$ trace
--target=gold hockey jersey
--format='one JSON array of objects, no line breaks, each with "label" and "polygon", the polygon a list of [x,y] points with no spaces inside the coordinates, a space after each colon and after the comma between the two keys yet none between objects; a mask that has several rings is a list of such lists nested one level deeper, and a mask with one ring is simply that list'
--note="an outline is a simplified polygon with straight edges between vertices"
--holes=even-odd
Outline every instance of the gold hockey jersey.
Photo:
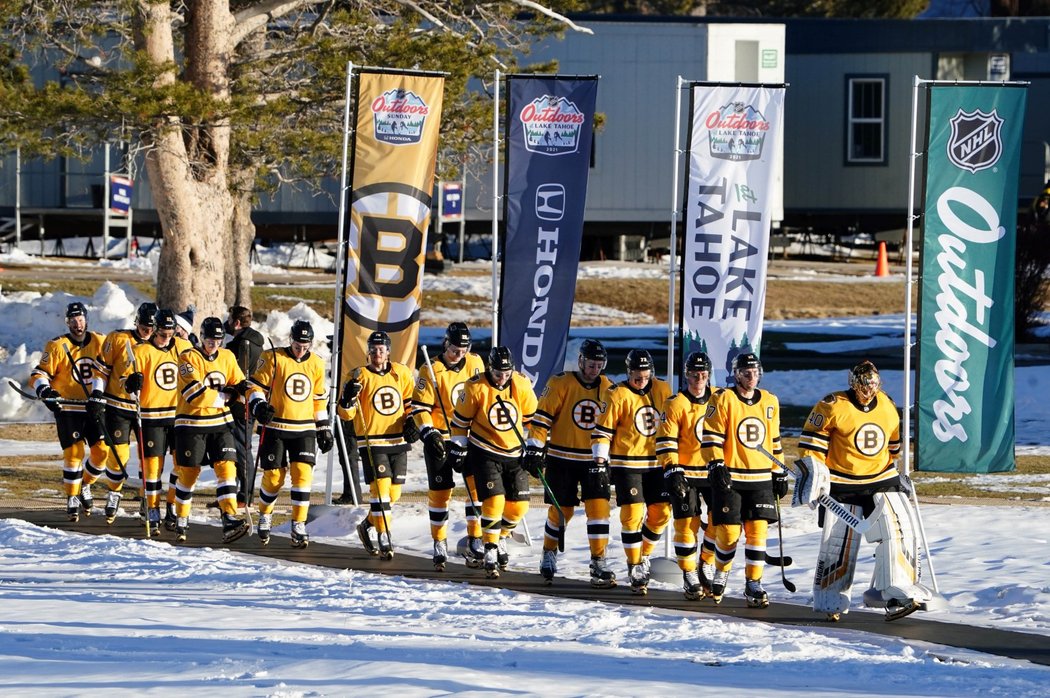
[{"label": "gold hockey jersey", "polygon": [[707,480],[706,463],[701,455],[705,419],[708,408],[714,394],[709,386],[702,396],[696,397],[683,390],[665,402],[663,419],[656,436],[656,450],[658,463],[664,468],[677,465],[683,468],[686,477],[696,480]]},{"label": "gold hockey jersey", "polygon": [[865,487],[894,479],[898,474],[894,461],[901,449],[900,421],[895,403],[881,390],[868,406],[861,406],[853,400],[850,391],[840,391],[827,395],[811,411],[804,426],[799,442],[800,456],[811,456],[827,464],[832,484],[836,485]]},{"label": "gold hockey jersey", "polygon": [[[101,350],[103,338],[101,334],[88,331],[80,344],[76,343],[68,333],[54,338],[45,345],[42,355],[36,367],[32,370],[28,384],[34,391],[41,385],[49,385],[60,394],[63,399],[78,402],[66,402],[61,405],[61,411],[85,413],[86,390],[90,393],[93,368],[96,354]],[[75,367],[70,364],[69,356],[72,357]]]},{"label": "gold hockey jersey", "polygon": [[359,446],[367,445],[363,436],[368,436],[368,447],[387,452],[399,452],[409,449],[403,438],[404,421],[411,410],[411,401],[414,382],[413,372],[407,365],[391,361],[387,370],[377,371],[367,365],[355,369],[352,376],[363,384],[356,404],[348,410],[339,407],[338,414],[343,420],[353,420],[356,434],[359,438]]},{"label": "gold hockey jersey", "polygon": [[103,390],[107,406],[133,414],[136,410],[134,398],[124,390],[124,379],[134,371],[129,351],[133,352],[135,346],[149,342],[140,338],[134,329],[120,329],[109,333],[104,340],[101,350],[95,358],[94,371],[94,389]]},{"label": "gold hockey jersey", "polygon": [[143,374],[143,387],[139,394],[139,400],[143,422],[147,424],[160,425],[174,425],[178,402],[179,355],[192,347],[191,342],[174,336],[166,347],[158,348],[150,341],[134,345],[133,350],[137,370]]},{"label": "gold hockey jersey", "polygon": [[328,421],[327,407],[328,393],[325,375],[325,363],[315,354],[308,352],[298,361],[286,347],[264,352],[251,376],[249,401],[266,400],[275,408],[274,419],[265,427],[269,430],[289,434],[315,431],[317,421]]},{"label": "gold hockey jersey", "polygon": [[644,390],[638,391],[629,386],[626,381],[611,385],[605,394],[606,410],[600,416],[591,436],[593,457],[607,458],[610,467],[623,467],[642,470],[658,467],[656,456],[656,436],[662,417],[660,410],[672,393],[669,384],[654,377]]},{"label": "gold hockey jersey", "polygon": [[779,406],[778,398],[770,392],[756,389],[751,399],[742,398],[735,389],[730,387],[720,391],[710,403],[705,423],[701,452],[705,464],[716,459],[724,460],[735,484],[744,488],[755,487],[771,481],[771,475],[775,468],[770,458],[757,450],[759,446],[777,457],[782,459]]},{"label": "gold hockey jersey", "polygon": [[447,439],[449,432],[449,427],[446,421],[446,414],[451,421],[456,401],[463,391],[469,379],[484,372],[484,364],[480,356],[474,353],[467,353],[462,362],[449,366],[441,356],[432,362],[434,372],[437,383],[436,391],[425,363],[419,366],[417,379],[413,396],[412,415],[421,431],[429,425],[439,429]]},{"label": "gold hockey jersey", "polygon": [[523,451],[521,442],[537,408],[537,399],[530,381],[522,373],[514,372],[506,385],[501,389],[496,388],[486,372],[470,379],[455,405],[451,434],[458,441],[465,439],[484,451],[500,458],[518,457]]},{"label": "gold hockey jersey", "polygon": [[206,357],[200,348],[190,348],[179,355],[179,374],[178,381],[180,394],[175,425],[179,427],[192,427],[207,431],[216,431],[224,428],[233,421],[229,408],[226,404],[225,394],[220,392],[223,387],[235,385],[246,380],[232,352],[224,348],[219,348],[214,356]]},{"label": "gold hockey jersey", "polygon": [[529,430],[528,438],[548,444],[548,455],[572,461],[590,462],[592,458],[591,435],[599,417],[606,407],[604,397],[613,383],[603,374],[591,385],[583,383],[577,371],[558,374],[550,378],[539,399],[539,404]]}]

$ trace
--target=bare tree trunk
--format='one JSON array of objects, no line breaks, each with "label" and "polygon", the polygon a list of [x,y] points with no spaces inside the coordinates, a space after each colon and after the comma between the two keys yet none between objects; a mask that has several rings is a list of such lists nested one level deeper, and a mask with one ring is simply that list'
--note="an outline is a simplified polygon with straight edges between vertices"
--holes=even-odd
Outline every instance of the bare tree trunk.
[{"label": "bare tree trunk", "polygon": [[234,178],[234,186],[231,231],[232,250],[226,260],[227,271],[226,302],[228,306],[237,305],[252,308],[251,291],[253,281],[250,260],[251,251],[255,236],[256,230],[251,218],[253,196],[250,187],[253,180],[252,173],[237,169]]}]

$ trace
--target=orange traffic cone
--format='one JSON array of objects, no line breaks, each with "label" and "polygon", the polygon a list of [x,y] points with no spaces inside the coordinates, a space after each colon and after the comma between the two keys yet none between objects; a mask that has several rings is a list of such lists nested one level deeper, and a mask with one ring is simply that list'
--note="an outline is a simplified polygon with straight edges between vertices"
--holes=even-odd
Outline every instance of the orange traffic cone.
[{"label": "orange traffic cone", "polygon": [[879,244],[877,261],[874,276],[879,277],[884,277],[889,276],[888,260],[886,242],[881,240]]}]

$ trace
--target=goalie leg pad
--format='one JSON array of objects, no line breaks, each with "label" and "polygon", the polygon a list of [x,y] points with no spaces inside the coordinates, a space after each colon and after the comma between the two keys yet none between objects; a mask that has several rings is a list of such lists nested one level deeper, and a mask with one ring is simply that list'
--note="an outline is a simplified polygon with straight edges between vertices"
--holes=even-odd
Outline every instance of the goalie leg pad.
[{"label": "goalie leg pad", "polygon": [[872,589],[880,593],[883,600],[888,602],[892,599],[902,602],[909,601],[924,602],[932,598],[932,592],[919,583],[920,562],[919,555],[918,524],[916,512],[905,494],[898,492],[886,492],[873,495],[876,507],[869,520],[873,523],[864,536],[870,541],[878,543],[875,553],[875,565],[872,582]]},{"label": "goalie leg pad", "polygon": [[[849,609],[856,562],[860,544],[861,536],[837,517],[829,516],[824,519],[821,544],[813,584],[813,608],[816,612],[833,614],[846,613]],[[849,509],[858,516],[862,516],[862,507],[858,505],[848,505]]]}]

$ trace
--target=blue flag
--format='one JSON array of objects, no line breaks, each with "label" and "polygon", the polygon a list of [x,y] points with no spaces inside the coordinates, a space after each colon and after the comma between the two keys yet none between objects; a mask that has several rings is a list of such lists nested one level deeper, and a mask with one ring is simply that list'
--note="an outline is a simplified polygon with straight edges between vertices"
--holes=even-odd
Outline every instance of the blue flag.
[{"label": "blue flag", "polygon": [[562,369],[571,317],[582,236],[597,84],[597,77],[563,79],[556,76],[509,76],[504,197],[505,236],[503,245],[499,314],[499,343],[512,349],[516,365],[536,385],[543,387],[549,377]]}]

